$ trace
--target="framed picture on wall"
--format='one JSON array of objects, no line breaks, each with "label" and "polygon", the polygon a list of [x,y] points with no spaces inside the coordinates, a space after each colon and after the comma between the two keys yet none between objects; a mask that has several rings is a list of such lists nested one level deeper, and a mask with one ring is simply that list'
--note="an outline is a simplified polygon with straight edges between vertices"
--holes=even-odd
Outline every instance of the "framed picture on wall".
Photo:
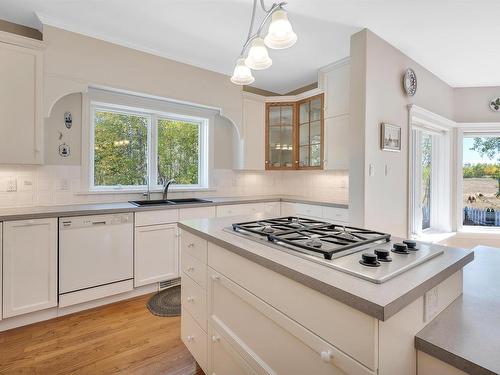
[{"label": "framed picture on wall", "polygon": [[394,125],[386,123],[381,123],[381,149],[385,151],[400,152],[401,150],[401,127]]}]

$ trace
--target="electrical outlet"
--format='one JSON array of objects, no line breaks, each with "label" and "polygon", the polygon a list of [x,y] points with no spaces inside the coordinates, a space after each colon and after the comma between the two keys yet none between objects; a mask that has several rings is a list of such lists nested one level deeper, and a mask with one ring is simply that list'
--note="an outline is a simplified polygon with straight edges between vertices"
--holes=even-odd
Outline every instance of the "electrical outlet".
[{"label": "electrical outlet", "polygon": [[16,192],[17,190],[17,182],[16,178],[8,178],[6,182],[6,191],[9,192]]},{"label": "electrical outlet", "polygon": [[438,291],[438,287],[434,287],[434,288],[425,293],[424,300],[424,322],[427,322],[431,320],[436,316],[438,312],[439,300]]}]

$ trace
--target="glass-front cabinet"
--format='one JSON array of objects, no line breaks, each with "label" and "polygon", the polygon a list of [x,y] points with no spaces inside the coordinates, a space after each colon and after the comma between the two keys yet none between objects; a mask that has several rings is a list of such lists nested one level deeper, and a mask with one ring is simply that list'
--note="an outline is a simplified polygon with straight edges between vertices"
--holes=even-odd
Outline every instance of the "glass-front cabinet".
[{"label": "glass-front cabinet", "polygon": [[273,103],[267,103],[266,108],[266,169],[270,170],[277,169],[323,169],[323,93],[297,102]]}]

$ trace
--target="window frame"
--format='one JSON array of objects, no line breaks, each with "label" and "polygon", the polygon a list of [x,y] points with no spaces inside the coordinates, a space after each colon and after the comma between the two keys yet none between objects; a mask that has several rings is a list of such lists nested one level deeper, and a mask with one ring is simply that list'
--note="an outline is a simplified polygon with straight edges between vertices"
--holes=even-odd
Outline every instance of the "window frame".
[{"label": "window frame", "polygon": [[[157,126],[157,122],[159,118],[199,123],[199,133],[198,184],[172,184],[169,190],[178,191],[205,191],[210,190],[210,167],[213,163],[213,152],[210,139],[213,138],[213,124],[216,116],[221,111],[214,108],[193,105],[189,103],[170,101],[161,98],[136,95],[132,94],[92,88],[89,92],[83,95],[83,108],[88,108],[82,112],[82,184],[81,189],[83,194],[137,193],[146,191],[159,192],[163,191],[163,186],[157,183],[158,178],[157,163]],[[147,165],[148,185],[134,185],[98,186],[94,185],[95,129],[95,113],[100,110],[133,115],[148,116]]]},{"label": "window frame", "polygon": [[456,231],[463,233],[485,233],[500,234],[500,227],[474,226],[463,226],[463,212],[464,206],[462,198],[463,190],[463,142],[464,138],[473,137],[500,136],[500,123],[461,123],[457,129],[456,142],[457,143],[456,162],[456,218],[455,216]]},{"label": "window frame", "polygon": [[[408,194],[408,237],[421,237],[436,233],[446,233],[452,231],[452,203],[453,197],[452,180],[454,168],[451,157],[453,153],[452,136],[456,123],[441,116],[415,105],[409,105],[409,140],[408,161],[409,165],[408,172],[408,181],[409,185]],[[422,217],[420,204],[421,194],[421,156],[415,151],[420,149],[422,132],[432,134],[432,159],[431,208],[430,227],[422,230]]]}]

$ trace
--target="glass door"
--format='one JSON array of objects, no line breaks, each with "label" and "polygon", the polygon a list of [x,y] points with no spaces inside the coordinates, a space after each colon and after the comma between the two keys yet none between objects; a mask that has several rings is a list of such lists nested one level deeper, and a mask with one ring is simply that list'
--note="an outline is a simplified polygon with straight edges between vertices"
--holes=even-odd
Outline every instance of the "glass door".
[{"label": "glass door", "polygon": [[299,158],[299,169],[321,169],[323,165],[323,95],[318,95],[304,100],[298,103],[299,121],[298,120]]},{"label": "glass door", "polygon": [[266,136],[267,140],[266,159],[266,169],[290,169],[294,168],[294,134],[295,112],[295,103],[273,103],[267,105],[267,129]]}]

